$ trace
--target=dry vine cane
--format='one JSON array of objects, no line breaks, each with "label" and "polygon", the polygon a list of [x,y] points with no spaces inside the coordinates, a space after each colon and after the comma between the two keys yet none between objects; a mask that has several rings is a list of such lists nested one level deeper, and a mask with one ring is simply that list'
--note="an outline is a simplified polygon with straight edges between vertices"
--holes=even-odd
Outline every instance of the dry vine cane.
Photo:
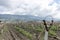
[{"label": "dry vine cane", "polygon": [[[43,20],[46,32],[45,30],[45,33],[44,40],[48,40],[48,32],[51,27],[50,27],[47,26],[46,20]],[[53,19],[50,24],[50,26],[54,25],[53,24]]]},{"label": "dry vine cane", "polygon": [[53,20],[51,20],[50,27],[48,29],[47,24],[45,20],[43,20],[45,27],[46,31],[50,31],[49,30],[53,24]]}]

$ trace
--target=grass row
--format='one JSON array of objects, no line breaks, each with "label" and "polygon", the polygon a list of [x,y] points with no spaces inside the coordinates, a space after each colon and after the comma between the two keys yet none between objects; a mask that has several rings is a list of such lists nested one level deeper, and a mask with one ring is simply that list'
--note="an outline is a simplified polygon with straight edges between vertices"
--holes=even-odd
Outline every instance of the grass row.
[{"label": "grass row", "polygon": [[32,40],[32,36],[33,38],[32,34],[31,34],[23,29],[18,27],[15,27],[16,30],[20,32],[19,33],[23,34],[24,35],[30,39]]},{"label": "grass row", "polygon": [[[41,26],[37,26],[33,27],[32,26],[30,27],[28,26],[24,28],[24,29],[16,26],[15,29],[18,31],[22,34],[26,36],[31,39],[33,38],[31,37],[33,37],[31,33],[29,32],[30,31],[32,30],[33,32],[33,30],[39,32],[45,31],[43,30],[45,29]],[[57,26],[52,26],[49,31],[49,35],[54,36],[56,36]],[[28,30],[30,30],[29,31],[25,31]]]},{"label": "grass row", "polygon": [[56,33],[58,29],[57,28],[59,27],[55,26],[52,26],[49,31],[49,35],[54,36],[56,36],[57,33]]}]

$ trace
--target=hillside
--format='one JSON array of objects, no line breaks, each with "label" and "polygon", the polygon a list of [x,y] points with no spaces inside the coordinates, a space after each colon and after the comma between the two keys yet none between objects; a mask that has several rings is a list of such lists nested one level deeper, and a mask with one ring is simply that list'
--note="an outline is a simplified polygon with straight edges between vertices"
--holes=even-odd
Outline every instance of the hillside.
[{"label": "hillside", "polygon": [[4,14],[0,14],[0,19],[9,20],[22,20],[27,21],[31,20],[29,21],[33,20],[38,21],[42,19],[42,18],[36,16],[28,15],[16,15]]}]

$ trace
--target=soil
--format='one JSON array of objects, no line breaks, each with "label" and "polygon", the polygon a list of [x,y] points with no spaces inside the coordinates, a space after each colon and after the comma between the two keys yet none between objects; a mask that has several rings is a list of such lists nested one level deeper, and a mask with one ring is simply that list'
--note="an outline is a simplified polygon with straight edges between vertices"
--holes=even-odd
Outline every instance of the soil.
[{"label": "soil", "polygon": [[[0,22],[0,40],[29,40],[29,39],[17,31],[12,27],[11,26],[9,27],[5,25],[7,24],[3,23],[1,24]],[[60,31],[57,31],[57,36],[60,37]],[[56,39],[49,37],[49,40],[58,40]]]}]

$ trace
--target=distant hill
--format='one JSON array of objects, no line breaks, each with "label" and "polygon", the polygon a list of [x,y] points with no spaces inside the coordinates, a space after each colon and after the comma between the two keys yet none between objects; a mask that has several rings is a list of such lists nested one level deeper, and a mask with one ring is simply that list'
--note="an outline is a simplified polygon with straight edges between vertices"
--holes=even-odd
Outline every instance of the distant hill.
[{"label": "distant hill", "polygon": [[4,14],[0,14],[0,19],[9,20],[18,20],[29,21],[33,21],[31,20],[35,21],[33,20],[38,21],[42,19],[42,18],[36,16],[28,15],[16,15]]},{"label": "distant hill", "polygon": [[[6,20],[11,21],[9,20],[17,21],[21,21],[19,20],[24,21],[39,21],[44,19],[44,17],[41,17],[29,15],[17,15],[5,14],[0,14],[0,20]],[[60,21],[60,19],[54,19],[56,18],[52,19],[55,21]],[[46,20],[51,20],[47,18]]]}]

